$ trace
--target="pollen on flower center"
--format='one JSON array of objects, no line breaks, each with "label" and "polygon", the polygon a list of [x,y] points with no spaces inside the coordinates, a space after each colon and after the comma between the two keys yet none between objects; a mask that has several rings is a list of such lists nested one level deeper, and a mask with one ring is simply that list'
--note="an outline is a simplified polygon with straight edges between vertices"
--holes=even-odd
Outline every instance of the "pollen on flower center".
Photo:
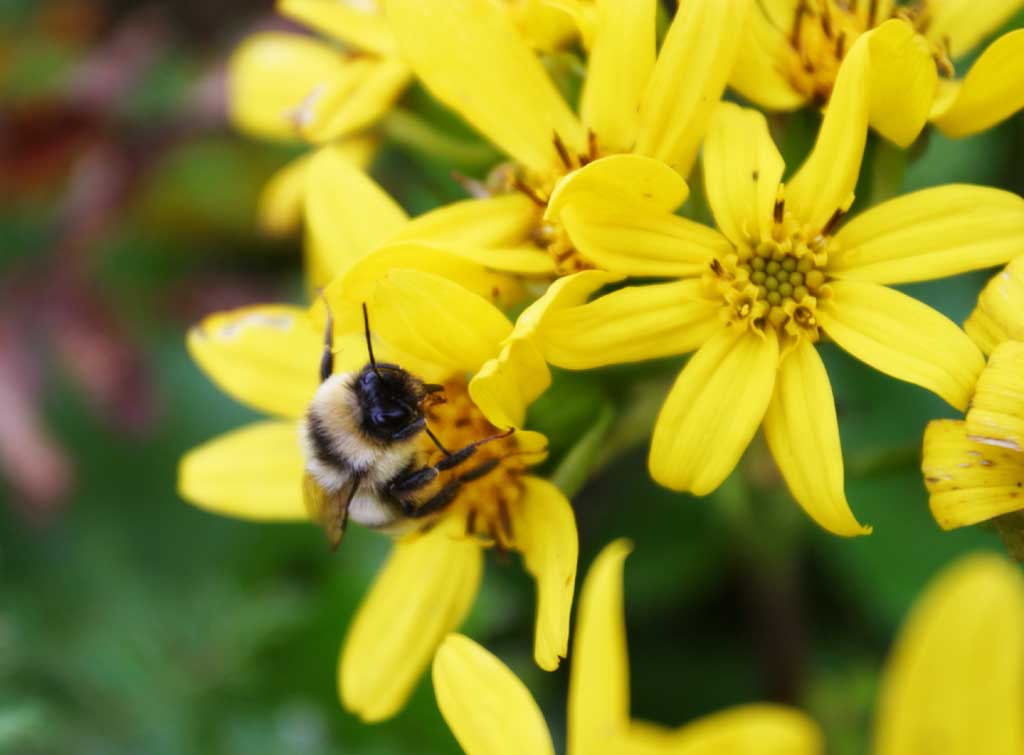
[{"label": "pollen on flower center", "polygon": [[[830,99],[840,64],[855,41],[865,32],[892,18],[899,18],[909,23],[922,35],[927,29],[930,15],[925,0],[905,5],[898,5],[871,0],[801,0],[794,14],[788,36],[790,56],[785,66],[785,72],[794,88],[811,99],[824,104]],[[931,43],[932,55],[940,74],[951,77],[954,73],[947,43],[939,44]],[[887,11],[881,8],[885,5],[890,6]]]},{"label": "pollen on flower center", "polygon": [[826,231],[809,236],[790,214],[783,215],[780,204],[779,218],[767,238],[751,239],[750,243],[734,249],[733,253],[712,260],[707,281],[723,297],[725,317],[730,322],[741,322],[760,331],[767,327],[789,336],[810,338],[815,342],[819,337],[816,309],[818,301],[829,295],[827,269],[828,253],[832,242]]},{"label": "pollen on flower center", "polygon": [[[512,512],[524,494],[521,479],[528,466],[515,433],[481,445],[469,460],[452,470],[443,473],[438,480],[441,486],[462,481],[458,494],[444,514],[464,519],[466,536],[476,536],[494,543],[501,549],[512,548],[515,542]],[[489,422],[469,396],[467,381],[457,378],[444,383],[445,401],[425,407],[425,416],[431,429],[449,450],[453,451],[501,432]],[[443,455],[426,436],[422,436],[420,443],[430,463],[437,463]]]}]

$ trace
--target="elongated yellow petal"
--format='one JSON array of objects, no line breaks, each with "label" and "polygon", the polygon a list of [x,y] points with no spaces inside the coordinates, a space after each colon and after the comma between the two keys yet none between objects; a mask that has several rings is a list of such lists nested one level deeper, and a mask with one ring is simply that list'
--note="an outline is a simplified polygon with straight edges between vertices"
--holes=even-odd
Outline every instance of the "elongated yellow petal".
[{"label": "elongated yellow petal", "polygon": [[265,233],[275,236],[286,236],[295,232],[301,225],[304,209],[305,190],[307,178],[306,173],[311,160],[311,152],[289,162],[272,176],[264,186],[260,194],[258,212],[260,227]]},{"label": "elongated yellow petal", "polygon": [[944,530],[975,524],[1024,507],[1024,455],[1018,450],[976,442],[968,436],[966,423],[958,420],[937,420],[929,423],[924,436],[922,470],[926,486],[930,494],[930,505],[933,516]]},{"label": "elongated yellow petal", "polygon": [[986,354],[991,353],[998,344],[1009,339],[1024,340],[1024,258],[1020,258],[1010,263],[1005,269],[993,277],[980,294],[977,305],[965,323],[965,330]]},{"label": "elongated yellow petal", "polygon": [[582,587],[577,615],[570,676],[568,711],[568,752],[572,755],[586,755],[603,752],[609,738],[624,732],[629,727],[629,674],[623,599],[623,563],[633,547],[627,540],[619,539],[606,546],[592,564]]},{"label": "elongated yellow petal", "polygon": [[554,749],[543,715],[524,684],[497,658],[481,646],[464,636],[453,634],[446,638],[439,649],[433,663],[433,683],[439,709],[465,753],[471,755],[554,755]]},{"label": "elongated yellow petal", "polygon": [[189,331],[187,341],[189,352],[202,369],[220,388],[248,406],[279,416],[297,418],[304,413],[318,385],[318,369],[323,347],[323,332],[318,333],[306,310],[285,305],[259,305],[211,315]]},{"label": "elongated yellow petal", "polygon": [[322,286],[399,231],[407,222],[407,215],[380,186],[345,157],[344,153],[332,145],[318,150],[309,167],[306,194],[306,218],[309,252],[317,269],[323,272],[324,278],[313,281],[315,286]]},{"label": "elongated yellow petal", "polygon": [[228,101],[231,120],[240,129],[254,136],[274,139],[299,140],[299,132],[296,117],[297,110],[315,89],[346,75],[347,62],[344,56],[328,44],[298,34],[267,32],[251,36],[235,50],[228,64]]},{"label": "elongated yellow petal", "polygon": [[1024,107],[1024,93],[1018,83],[1024,76],[1024,30],[1018,29],[1004,35],[991,44],[971,68],[958,89],[954,98],[943,103],[932,115],[933,122],[948,136],[955,137],[967,136],[987,129],[1001,122]]},{"label": "elongated yellow petal", "polygon": [[748,0],[719,0],[715,2],[689,2],[681,4],[664,41],[640,104],[636,152],[661,160],[675,167],[684,176],[689,173],[712,112],[724,90],[735,60],[743,26],[752,3]]},{"label": "elongated yellow petal", "polygon": [[535,629],[534,658],[539,667],[549,671],[556,669],[567,654],[570,616],[575,588],[578,552],[578,538],[573,510],[565,495],[551,483],[541,478],[527,476],[523,478],[524,496],[513,510],[513,526],[515,546],[523,555],[524,565],[535,580],[537,588],[537,611]]},{"label": "elongated yellow petal", "polygon": [[1024,586],[1018,568],[994,554],[977,554],[963,558],[941,574],[917,602],[898,639],[885,670],[880,691],[874,751],[879,755],[904,755],[923,752],[935,755],[1016,755],[1024,750]]},{"label": "elongated yellow petal", "polygon": [[277,0],[277,10],[284,15],[309,26],[326,35],[342,41],[357,49],[382,55],[397,55],[397,45],[384,17],[378,12],[362,8],[359,3],[343,0]]},{"label": "elongated yellow petal", "polygon": [[584,369],[687,353],[699,347],[722,327],[718,316],[722,303],[702,296],[703,286],[699,278],[668,283],[623,288],[582,305],[549,313],[543,327],[545,356],[551,364],[570,369]]},{"label": "elongated yellow petal", "polygon": [[650,209],[672,213],[686,200],[689,191],[686,182],[675,170],[658,160],[633,154],[619,154],[600,158],[567,175],[558,182],[549,199],[544,218],[550,221],[557,221],[565,205],[578,203],[583,199],[592,197],[596,200],[603,199],[607,202],[635,204]]},{"label": "elongated yellow petal", "polygon": [[728,240],[716,231],[703,225],[668,213],[629,203],[616,202],[590,195],[582,196],[571,202],[562,210],[561,220],[573,244],[584,257],[603,269],[632,276],[685,277],[700,275],[708,266],[713,256],[729,254],[733,249]]},{"label": "elongated yellow petal", "polygon": [[597,0],[597,22],[580,107],[583,124],[595,133],[600,147],[609,153],[630,150],[636,138],[638,110],[641,96],[655,62],[655,28],[656,0]]},{"label": "elongated yellow petal", "polygon": [[228,433],[191,450],[181,460],[178,473],[178,492],[184,499],[201,508],[215,513],[238,518],[269,521],[300,521],[308,519],[302,493],[304,462],[299,446],[297,422],[292,421],[266,421],[252,424]]},{"label": "elongated yellow petal", "polygon": [[402,708],[443,639],[460,626],[475,599],[479,586],[483,562],[481,550],[474,540],[462,537],[454,522],[443,522],[425,534],[413,536],[397,543],[352,622],[340,656],[338,679],[342,705],[365,721],[374,722],[390,718]]},{"label": "elongated yellow petal", "polygon": [[965,409],[984,364],[980,351],[956,325],[934,309],[892,289],[869,282],[842,280],[831,283],[833,296],[818,307],[818,318],[825,331],[840,347],[881,372],[932,391],[960,410]]},{"label": "elongated yellow petal", "polygon": [[724,327],[697,351],[674,384],[660,412],[654,431],[649,458],[650,473],[656,481],[671,489],[702,495],[712,492],[733,470],[765,415],[772,395],[778,368],[779,347],[774,331],[768,330],[763,337],[747,331]]},{"label": "elongated yellow petal", "polygon": [[931,45],[908,23],[891,20],[871,35],[870,60],[867,82],[869,93],[869,115],[871,126],[886,138],[901,147],[908,147],[917,137],[928,121],[936,95],[939,80]]},{"label": "elongated yellow petal", "polygon": [[837,535],[851,536],[869,534],[871,529],[860,524],[850,509],[844,490],[843,461],[834,400],[827,373],[815,347],[805,338],[782,361],[773,396],[765,417],[764,430],[769,447],[795,500],[820,526]]},{"label": "elongated yellow petal", "polygon": [[794,110],[806,104],[807,97],[795,89],[785,74],[787,60],[795,54],[791,47],[788,32],[793,27],[793,15],[798,3],[786,0],[777,14],[772,14],[766,2],[755,2],[749,13],[730,80],[730,86],[748,100],[770,110]]},{"label": "elongated yellow petal", "polygon": [[704,717],[675,731],[659,731],[646,726],[634,725],[629,737],[629,745],[622,751],[638,755],[759,755],[821,755],[824,751],[823,736],[818,726],[805,714],[783,706],[764,704],[753,704],[733,708]]},{"label": "elongated yellow petal", "polygon": [[996,347],[980,377],[966,417],[967,431],[971,437],[982,442],[1009,447],[1024,452],[1024,343],[1016,341],[1007,341]]},{"label": "elongated yellow petal", "polygon": [[928,4],[928,25],[924,32],[928,38],[942,45],[948,44],[951,56],[956,58],[973,49],[988,36],[996,31],[1024,5],[1023,0],[987,0],[983,3],[974,3],[969,0],[931,0]]},{"label": "elongated yellow petal", "polygon": [[517,246],[522,244],[536,228],[540,216],[539,208],[523,194],[513,193],[485,199],[468,199],[446,205],[416,217],[397,232],[393,240],[432,242],[470,246],[489,247]]},{"label": "elongated yellow petal", "polygon": [[349,76],[333,80],[313,92],[299,111],[298,122],[303,136],[312,142],[323,143],[346,136],[372,125],[390,110],[411,80],[411,72],[406,64],[398,58],[368,59],[349,60],[347,67]]},{"label": "elongated yellow petal", "polygon": [[503,313],[483,298],[452,281],[434,274],[410,270],[393,270],[376,286],[373,309],[375,330],[394,348],[453,372],[474,373],[489,359],[497,355],[505,338],[512,333],[512,325]]},{"label": "elongated yellow petal", "polygon": [[469,383],[470,396],[487,419],[497,427],[522,427],[530,404],[546,390],[551,382],[551,373],[541,353],[532,338],[516,336],[515,332],[505,342],[497,356],[485,362]]},{"label": "elongated yellow petal", "polygon": [[539,61],[518,33],[504,10],[489,0],[449,0],[444,3],[424,3],[419,0],[385,0],[387,15],[405,57],[428,89],[440,100],[455,110],[499,147],[530,169],[544,174],[561,172],[564,168],[554,144],[555,134],[573,151],[583,154],[586,143],[582,127],[546,74]]},{"label": "elongated yellow petal", "polygon": [[767,123],[762,113],[723,102],[716,110],[711,121],[704,147],[704,171],[706,192],[719,229],[737,246],[748,246],[752,238],[769,239],[774,225],[773,213],[785,164],[768,131]]},{"label": "elongated yellow petal", "polygon": [[503,3],[520,33],[535,50],[546,52],[553,52],[570,45],[579,34],[579,30],[571,13],[559,6],[558,0],[503,0]]},{"label": "elongated yellow petal", "polygon": [[951,184],[916,192],[893,199],[860,214],[840,230],[836,238],[838,248],[829,258],[829,269],[843,277],[889,284],[928,280],[1000,264],[1024,253],[1024,199],[1012,193],[986,187]]}]

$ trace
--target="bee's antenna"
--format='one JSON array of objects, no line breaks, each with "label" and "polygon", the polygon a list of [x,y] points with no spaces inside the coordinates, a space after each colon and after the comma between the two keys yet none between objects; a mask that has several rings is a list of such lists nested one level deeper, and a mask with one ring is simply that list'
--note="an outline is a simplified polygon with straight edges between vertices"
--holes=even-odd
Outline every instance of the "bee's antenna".
[{"label": "bee's antenna", "polygon": [[364,322],[364,330],[369,359],[371,366],[373,370],[379,378],[382,377],[376,363],[373,351],[369,324],[367,307],[365,301],[362,304],[362,310]]},{"label": "bee's antenna", "polygon": [[434,434],[426,423],[424,423],[424,429],[427,435],[443,454],[450,457],[452,454],[440,441]]}]

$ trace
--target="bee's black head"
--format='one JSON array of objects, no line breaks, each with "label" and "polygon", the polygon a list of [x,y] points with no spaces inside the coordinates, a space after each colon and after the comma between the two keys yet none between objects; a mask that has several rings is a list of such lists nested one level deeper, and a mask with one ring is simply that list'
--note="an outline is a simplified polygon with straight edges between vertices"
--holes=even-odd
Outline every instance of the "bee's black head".
[{"label": "bee's black head", "polygon": [[381,443],[395,442],[411,437],[421,430],[425,424],[420,406],[424,393],[422,382],[396,365],[378,363],[365,366],[357,376],[354,387],[361,411],[361,428],[367,436]]}]

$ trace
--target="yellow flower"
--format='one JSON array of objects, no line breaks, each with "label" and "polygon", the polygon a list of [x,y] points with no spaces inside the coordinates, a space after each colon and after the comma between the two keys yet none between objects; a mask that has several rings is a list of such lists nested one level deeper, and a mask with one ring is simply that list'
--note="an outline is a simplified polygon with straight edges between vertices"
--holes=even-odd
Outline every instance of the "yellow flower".
[{"label": "yellow flower", "polygon": [[596,3],[562,2],[578,18],[592,18],[589,56],[578,117],[571,109],[507,17],[491,0],[446,0],[440,3],[417,0],[385,0],[385,10],[401,49],[416,74],[437,98],[453,109],[509,156],[513,162],[496,170],[488,184],[494,192],[517,190],[537,202],[532,238],[552,255],[560,274],[595,266],[594,261],[580,257],[567,241],[555,218],[541,216],[560,179],[584,165],[609,154],[631,152],[666,162],[685,174],[690,170],[713,107],[722,94],[740,39],[737,33],[752,0],[682,3],[658,54],[655,36],[656,0],[602,0]]},{"label": "yellow flower", "polygon": [[[704,182],[719,231],[611,194],[571,190],[561,213],[572,240],[586,255],[615,260],[615,270],[627,274],[678,278],[674,282],[624,288],[582,306],[550,313],[540,331],[539,344],[548,362],[574,370],[696,351],[667,397],[654,430],[649,462],[653,477],[668,488],[703,495],[713,491],[733,469],[763,419],[766,440],[796,501],[823,527],[842,536],[867,532],[852,515],[844,494],[843,466],[834,402],[827,374],[814,345],[824,334],[854,356],[888,375],[925,387],[963,410],[984,364],[980,351],[956,325],[929,307],[885,285],[932,279],[997,264],[1024,252],[1024,200],[1007,192],[961,184],[927,189],[879,205],[835,230],[852,200],[864,142],[864,99],[851,96],[848,101],[833,100],[812,155],[784,187],[781,182],[784,166],[761,114],[724,103],[716,113],[704,145]],[[871,35],[865,35],[850,54],[862,54]]]},{"label": "yellow flower", "polygon": [[914,607],[894,647],[883,676],[878,704],[874,751],[876,755],[1018,755],[1024,751],[1024,582],[1018,569],[1001,558],[987,553],[964,557],[935,579]]},{"label": "yellow flower", "polygon": [[1018,258],[993,278],[979,297],[978,304],[965,325],[966,331],[990,358],[978,381],[965,420],[936,420],[928,425],[924,438],[922,469],[933,515],[942,528],[949,529],[970,525],[1024,509],[1024,260]]},{"label": "yellow flower", "polygon": [[[536,660],[543,669],[554,669],[566,654],[569,616],[575,581],[577,538],[573,511],[563,494],[548,481],[528,474],[528,466],[544,458],[545,437],[520,429],[506,440],[479,448],[477,459],[501,459],[495,471],[464,484],[458,497],[427,529],[399,539],[352,623],[339,662],[339,688],[343,705],[369,722],[388,718],[402,707],[443,637],[460,626],[476,595],[482,568],[482,549],[491,544],[521,552],[525,567],[537,581]],[[182,497],[214,513],[259,520],[301,520],[307,518],[302,492],[305,463],[298,442],[299,423],[316,389],[324,323],[322,305],[309,311],[287,306],[252,307],[210,317],[188,335],[191,355],[218,385],[241,402],[275,417],[236,430],[190,451],[181,462],[178,484]],[[512,424],[520,428],[528,402],[538,392],[528,378],[503,391],[504,373],[494,364],[513,325],[489,302],[447,280],[425,273],[397,270],[378,282],[368,300],[375,336],[383,334],[377,355],[399,361],[424,379],[445,384],[446,403],[432,407],[426,416],[434,433],[449,447],[458,447]],[[338,371],[358,369],[367,362],[366,348],[357,333],[342,333],[335,341]],[[424,439],[424,454],[433,447]]]},{"label": "yellow flower", "polygon": [[[893,55],[870,73],[878,96],[888,99],[873,106],[873,125],[887,138],[904,145],[912,141],[927,118],[949,136],[961,137],[990,128],[1024,107],[1024,90],[1017,84],[1024,75],[1024,30],[1016,30],[999,37],[981,55],[962,80],[954,79],[953,61],[967,53],[1008,20],[1024,3],[1020,0],[921,0],[901,5],[891,0],[763,0],[750,15],[730,84],[750,101],[770,110],[791,110],[809,103],[826,104],[832,97],[840,64],[856,40],[867,31],[893,19],[917,38],[917,45],[935,64],[920,68],[913,88],[892,87],[891,72],[911,62],[902,55]],[[898,102],[898,107],[917,113],[916,128],[885,112]]]},{"label": "yellow flower", "polygon": [[[681,755],[709,755],[728,752],[732,755],[816,755],[822,751],[820,731],[805,715],[781,706],[757,704],[738,707],[703,718],[676,730],[630,720],[628,659],[623,612],[622,567],[631,546],[621,540],[608,545],[595,560],[582,588],[573,647],[568,706],[568,755],[609,755],[677,753]],[[452,635],[443,642],[433,662],[434,690],[440,710],[467,755],[553,755],[554,748],[542,714],[526,687],[502,662],[478,644],[460,635]]]}]

